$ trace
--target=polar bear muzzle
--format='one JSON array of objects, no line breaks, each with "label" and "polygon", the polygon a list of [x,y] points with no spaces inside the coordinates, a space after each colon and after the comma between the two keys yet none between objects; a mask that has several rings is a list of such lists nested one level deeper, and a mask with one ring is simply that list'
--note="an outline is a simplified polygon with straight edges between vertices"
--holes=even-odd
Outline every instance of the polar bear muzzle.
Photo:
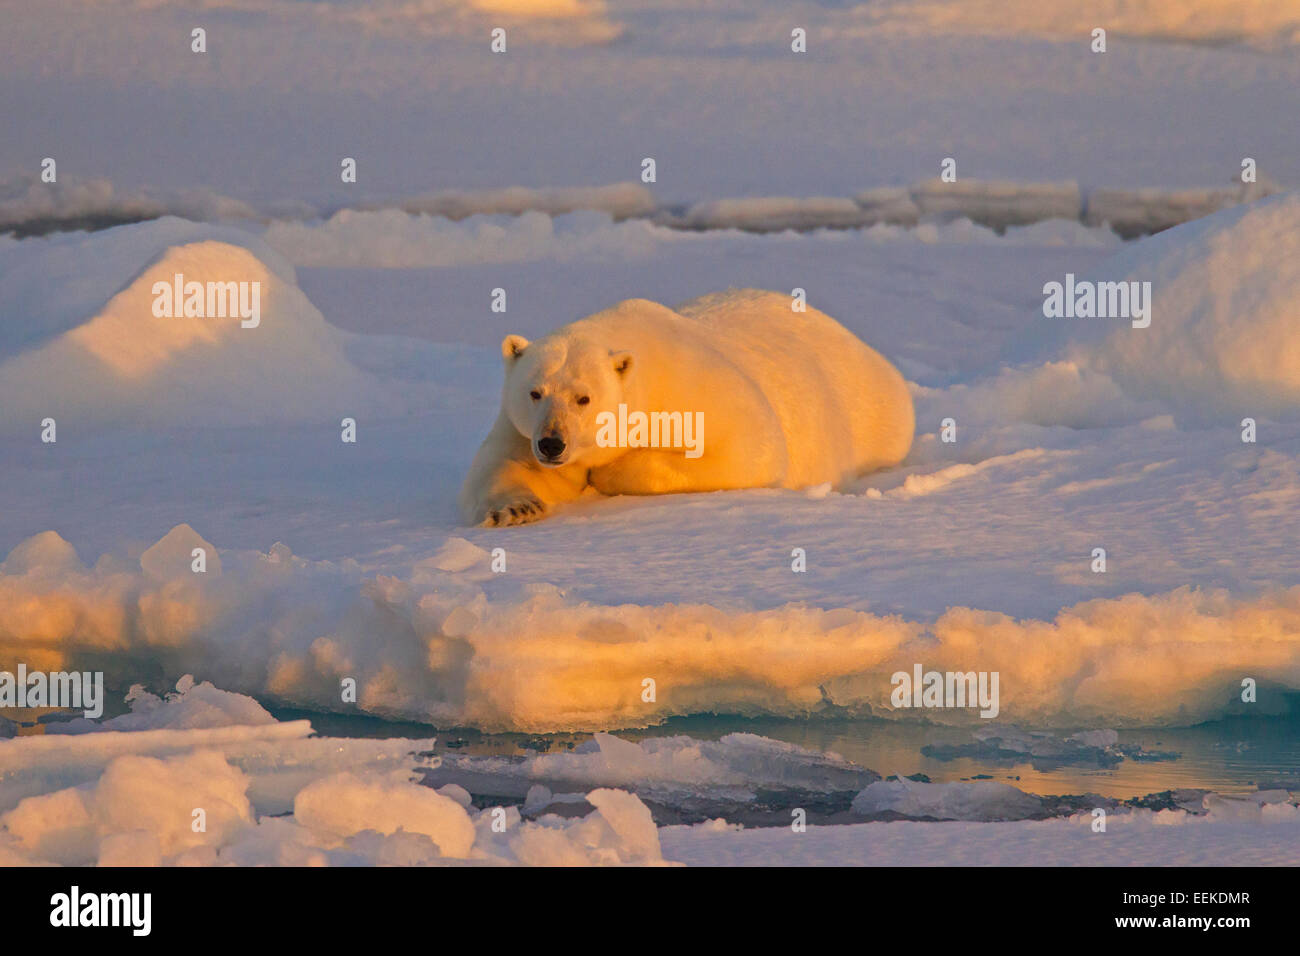
[{"label": "polar bear muzzle", "polygon": [[553,466],[563,464],[563,457],[567,444],[557,432],[551,431],[535,441],[535,454],[539,462],[544,465]]}]

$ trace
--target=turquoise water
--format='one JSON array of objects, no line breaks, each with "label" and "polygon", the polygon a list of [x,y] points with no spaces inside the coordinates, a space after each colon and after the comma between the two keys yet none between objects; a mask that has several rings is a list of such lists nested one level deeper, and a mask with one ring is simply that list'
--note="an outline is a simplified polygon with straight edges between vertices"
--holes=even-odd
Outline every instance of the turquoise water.
[{"label": "turquoise water", "polygon": [[[679,735],[712,740],[729,733],[752,733],[822,751],[831,751],[885,776],[923,774],[935,783],[985,777],[1006,782],[1029,792],[1047,795],[1095,793],[1120,800],[1178,788],[1196,788],[1238,793],[1288,784],[1300,789],[1300,718],[1232,718],[1185,728],[1119,730],[1120,746],[1140,746],[1143,751],[1179,755],[1154,761],[1127,759],[1113,766],[1053,765],[1027,758],[1007,760],[965,757],[946,761],[921,754],[926,745],[955,745],[970,742],[970,730],[882,720],[793,720],[715,716],[676,718],[654,728],[614,732],[630,740]],[[427,725],[286,710],[272,710],[279,719],[309,718],[318,733],[336,736],[391,737],[438,737],[437,749],[469,754],[520,755],[528,750],[556,752],[588,740],[591,734],[486,734],[463,728],[438,729]],[[1056,728],[1057,736],[1072,732]]]},{"label": "turquoise water", "polygon": [[[934,783],[989,778],[1041,795],[1097,794],[1121,800],[1181,788],[1244,792],[1280,786],[1300,790],[1300,705],[1288,717],[1233,717],[1188,727],[1118,730],[1120,749],[1138,748],[1161,759],[1125,759],[1109,765],[1074,763],[1059,765],[1026,756],[941,758],[923,753],[923,748],[957,746],[971,742],[971,729],[875,719],[823,718],[802,720],[705,715],[675,718],[655,727],[611,731],[628,740],[681,735],[713,740],[730,733],[756,734],[819,751],[830,751],[884,776],[920,774]],[[437,738],[435,750],[475,755],[515,756],[530,752],[561,752],[592,738],[590,733],[536,734],[489,734],[470,729],[280,708],[264,704],[279,720],[308,719],[322,736]],[[107,718],[127,708],[119,695],[108,695]],[[1056,737],[1092,728],[1052,729]],[[41,732],[35,727],[21,727],[19,733]]]}]

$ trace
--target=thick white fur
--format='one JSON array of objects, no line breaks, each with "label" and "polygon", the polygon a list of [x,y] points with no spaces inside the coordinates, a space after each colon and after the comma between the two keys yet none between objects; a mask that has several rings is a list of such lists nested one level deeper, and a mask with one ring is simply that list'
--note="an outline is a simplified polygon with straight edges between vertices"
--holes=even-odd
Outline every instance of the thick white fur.
[{"label": "thick white fur", "polygon": [[[790,296],[758,290],[733,290],[696,299],[672,309],[636,298],[558,329],[535,343],[510,335],[502,343],[506,371],[500,415],[475,456],[459,499],[464,518],[469,524],[508,525],[538,520],[554,505],[576,499],[589,486],[604,494],[657,494],[757,487],[803,488],[829,482],[836,485],[870,470],[896,465],[907,455],[914,433],[914,408],[902,376],[886,359],[820,311],[793,312]],[[632,411],[703,412],[703,454],[689,459],[680,448],[622,448],[597,446],[597,414],[616,411],[621,402]],[[566,443],[561,464],[543,464],[536,441],[550,435]]]}]

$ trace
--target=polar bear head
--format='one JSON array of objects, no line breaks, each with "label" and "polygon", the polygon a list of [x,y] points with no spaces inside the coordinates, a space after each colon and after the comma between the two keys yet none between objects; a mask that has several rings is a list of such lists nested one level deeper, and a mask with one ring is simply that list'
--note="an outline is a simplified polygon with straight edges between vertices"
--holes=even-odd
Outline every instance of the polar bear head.
[{"label": "polar bear head", "polygon": [[533,344],[520,335],[507,335],[501,345],[506,368],[502,407],[515,429],[529,441],[533,457],[543,466],[554,467],[575,463],[597,464],[618,452],[597,445],[597,417],[601,411],[612,411],[627,400],[627,392],[633,373],[633,356],[627,351],[612,350],[598,343],[570,337],[549,337]]}]

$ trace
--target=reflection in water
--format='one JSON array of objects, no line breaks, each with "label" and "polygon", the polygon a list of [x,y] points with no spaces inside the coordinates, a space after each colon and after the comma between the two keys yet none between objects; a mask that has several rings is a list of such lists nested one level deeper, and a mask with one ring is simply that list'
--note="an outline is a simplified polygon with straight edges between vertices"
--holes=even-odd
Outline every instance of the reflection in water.
[{"label": "reflection in water", "polygon": [[1121,747],[1139,746],[1144,751],[1175,751],[1179,759],[1155,761],[1125,759],[1113,766],[1080,765],[1053,766],[1047,761],[1034,763],[1028,756],[1017,759],[936,759],[922,755],[921,748],[929,744],[961,744],[971,742],[970,730],[887,721],[803,722],[718,720],[711,718],[691,718],[674,727],[658,728],[655,733],[689,733],[699,737],[742,730],[821,750],[829,750],[883,774],[925,774],[933,783],[960,780],[983,774],[1033,793],[1054,795],[1092,793],[1120,799],[1181,787],[1217,790],[1221,792],[1248,791],[1290,780],[1293,787],[1300,786],[1300,721],[1293,719],[1231,719],[1188,728],[1118,731]]},{"label": "reflection in water", "polygon": [[[631,740],[678,735],[712,740],[729,733],[752,733],[822,751],[831,751],[885,776],[923,774],[936,783],[986,776],[1043,795],[1096,793],[1119,800],[1181,787],[1240,792],[1288,784],[1300,790],[1300,718],[1228,719],[1187,728],[1119,731],[1119,746],[1151,752],[1178,752],[1178,759],[1154,761],[1125,759],[1111,766],[1083,765],[1052,766],[1024,759],[937,759],[921,754],[926,745],[959,745],[971,742],[971,730],[883,720],[792,720],[699,716],[674,719],[650,729],[618,731],[617,735]],[[483,755],[518,755],[527,749],[555,751],[574,747],[591,734],[526,735],[520,734],[485,734],[465,729],[437,730],[426,725],[290,711],[272,710],[279,719],[309,718],[320,735],[379,737],[438,737],[438,748]],[[1055,730],[1055,735],[1066,736],[1072,731]]]}]

